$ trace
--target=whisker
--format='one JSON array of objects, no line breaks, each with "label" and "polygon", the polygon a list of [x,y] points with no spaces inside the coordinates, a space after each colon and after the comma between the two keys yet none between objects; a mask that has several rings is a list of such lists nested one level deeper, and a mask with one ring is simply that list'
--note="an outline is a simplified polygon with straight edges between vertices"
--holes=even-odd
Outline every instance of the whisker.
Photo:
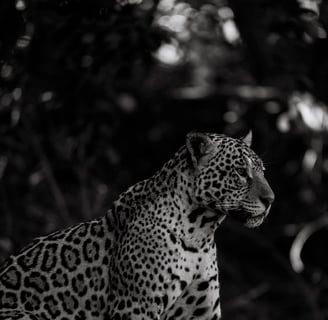
[{"label": "whisker", "polygon": [[260,156],[261,159],[264,166],[267,167],[271,167],[273,163],[272,161],[266,159],[266,156],[267,152],[263,152]]},{"label": "whisker", "polygon": [[224,202],[219,205],[236,205],[236,202]]},{"label": "whisker", "polygon": [[217,207],[226,208],[231,208],[236,206],[234,205],[221,205]]},{"label": "whisker", "polygon": [[272,161],[262,161],[264,166],[267,167],[271,167],[273,163]]}]

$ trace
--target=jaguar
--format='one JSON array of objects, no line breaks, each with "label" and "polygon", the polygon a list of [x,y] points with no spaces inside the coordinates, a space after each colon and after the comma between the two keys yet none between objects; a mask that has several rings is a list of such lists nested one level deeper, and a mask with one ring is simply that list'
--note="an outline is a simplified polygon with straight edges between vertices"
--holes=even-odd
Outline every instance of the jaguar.
[{"label": "jaguar", "polygon": [[251,228],[260,226],[268,214],[274,199],[274,194],[265,177],[263,162],[251,148],[251,133],[239,139],[216,133],[191,132],[186,137],[185,143],[163,167],[150,178],[137,183],[121,194],[104,216],[36,239],[16,255],[9,258],[0,270],[0,320],[43,320],[87,320],[155,320],[216,320],[221,319],[219,277],[214,232],[225,219],[230,216]]}]

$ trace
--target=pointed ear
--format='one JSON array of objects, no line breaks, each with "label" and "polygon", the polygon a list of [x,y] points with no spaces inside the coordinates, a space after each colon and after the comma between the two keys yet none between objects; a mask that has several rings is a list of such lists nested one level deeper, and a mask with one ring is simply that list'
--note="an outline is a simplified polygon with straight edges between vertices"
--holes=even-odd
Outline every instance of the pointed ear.
[{"label": "pointed ear", "polygon": [[203,133],[193,132],[191,132],[187,135],[186,140],[186,146],[191,158],[193,167],[195,168],[199,166],[200,165],[204,165],[206,161],[208,155],[213,151],[215,146],[209,136]]},{"label": "pointed ear", "polygon": [[240,139],[244,142],[244,143],[250,147],[251,147],[252,143],[252,130],[250,130],[247,135]]}]

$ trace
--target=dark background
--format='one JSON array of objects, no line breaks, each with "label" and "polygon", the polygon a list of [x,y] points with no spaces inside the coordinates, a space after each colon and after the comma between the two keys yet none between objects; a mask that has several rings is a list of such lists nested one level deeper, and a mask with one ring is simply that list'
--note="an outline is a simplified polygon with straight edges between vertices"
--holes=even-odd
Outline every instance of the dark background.
[{"label": "dark background", "polygon": [[114,199],[130,185],[153,174],[184,142],[185,133],[193,129],[217,132],[239,137],[252,128],[254,136],[254,149],[262,157],[267,168],[267,177],[276,193],[276,200],[266,223],[256,230],[249,230],[232,221],[226,221],[217,234],[224,319],[328,319],[327,190],[328,160],[327,142],[328,118],[328,58],[328,3],[306,0],[225,0],[199,1],[152,0],[119,2],[100,0],[16,0],[2,0],[0,4],[0,262],[26,244],[33,238],[80,221],[85,221],[104,214]]}]

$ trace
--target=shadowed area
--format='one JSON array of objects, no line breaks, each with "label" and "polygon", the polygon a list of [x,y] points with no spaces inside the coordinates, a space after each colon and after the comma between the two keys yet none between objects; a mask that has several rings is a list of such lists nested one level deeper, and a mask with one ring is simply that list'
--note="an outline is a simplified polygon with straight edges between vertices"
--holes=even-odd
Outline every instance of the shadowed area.
[{"label": "shadowed area", "polygon": [[105,214],[119,194],[135,183],[152,175],[183,144],[186,133],[192,130],[223,133],[236,137],[244,136],[252,127],[254,150],[261,156],[266,170],[265,174],[276,196],[268,217],[258,229],[248,230],[229,217],[217,233],[223,312],[227,319],[327,319],[328,260],[325,254],[327,239],[328,114],[326,85],[328,76],[327,51],[328,4],[324,1],[265,0],[197,1],[152,0],[134,1],[21,0],[13,1],[5,0],[0,3],[0,262],[15,253],[35,237]]}]

